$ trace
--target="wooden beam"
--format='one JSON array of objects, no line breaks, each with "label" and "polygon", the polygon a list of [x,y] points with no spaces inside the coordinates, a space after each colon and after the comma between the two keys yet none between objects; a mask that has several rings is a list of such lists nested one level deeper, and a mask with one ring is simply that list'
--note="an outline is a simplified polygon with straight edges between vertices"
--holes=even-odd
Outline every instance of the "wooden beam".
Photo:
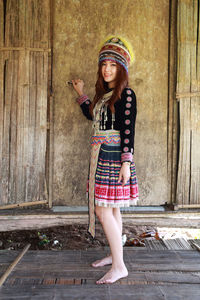
[{"label": "wooden beam", "polygon": [[[50,212],[44,213],[33,211],[29,211],[18,214],[20,213],[14,215],[10,214],[5,215],[0,215],[0,224],[1,232],[17,230],[31,230],[36,229],[47,228],[55,226],[60,226],[76,224],[88,224],[88,214],[78,213],[74,214],[58,213],[60,214]],[[169,227],[180,228],[178,227],[187,228],[200,228],[200,212],[186,212],[172,211],[174,212],[148,213],[142,213],[140,212],[128,214],[122,214],[123,222],[124,226],[128,225],[139,226]]]},{"label": "wooden beam", "polygon": [[200,246],[196,243],[193,241],[191,242],[194,247],[200,252]]},{"label": "wooden beam", "polygon": [[180,100],[182,98],[187,98],[196,97],[200,96],[200,92],[196,91],[198,92],[194,92],[182,93],[177,93],[176,95],[176,99]]},{"label": "wooden beam", "polygon": [[51,49],[47,48],[41,48],[25,47],[0,47],[0,51],[25,51],[23,50],[38,52],[51,52]]},{"label": "wooden beam", "polygon": [[177,208],[200,208],[200,204],[177,204],[179,205],[175,205],[174,207],[175,211]]},{"label": "wooden beam", "polygon": [[15,208],[20,207],[24,207],[31,206],[35,205],[48,204],[48,201],[46,200],[42,201],[28,202],[23,203],[13,204],[12,204],[0,206],[0,210],[7,209]]}]

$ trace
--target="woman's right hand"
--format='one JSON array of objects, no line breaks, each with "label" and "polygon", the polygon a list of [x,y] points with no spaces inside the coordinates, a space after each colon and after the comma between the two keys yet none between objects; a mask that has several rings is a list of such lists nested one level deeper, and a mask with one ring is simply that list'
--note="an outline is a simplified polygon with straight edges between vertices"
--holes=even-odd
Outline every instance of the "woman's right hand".
[{"label": "woman's right hand", "polygon": [[82,96],[84,94],[83,89],[84,85],[84,81],[80,79],[74,79],[76,80],[72,80],[72,83],[75,90],[79,96]]}]

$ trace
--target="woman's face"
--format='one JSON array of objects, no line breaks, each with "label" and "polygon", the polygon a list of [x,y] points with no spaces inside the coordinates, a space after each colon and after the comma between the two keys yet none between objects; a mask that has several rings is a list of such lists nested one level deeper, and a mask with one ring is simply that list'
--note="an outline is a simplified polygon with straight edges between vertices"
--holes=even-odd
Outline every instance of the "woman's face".
[{"label": "woman's face", "polygon": [[117,74],[117,66],[116,62],[109,60],[107,61],[103,61],[102,64],[102,74],[104,81],[108,83],[108,87],[111,88],[115,87],[116,78]]}]

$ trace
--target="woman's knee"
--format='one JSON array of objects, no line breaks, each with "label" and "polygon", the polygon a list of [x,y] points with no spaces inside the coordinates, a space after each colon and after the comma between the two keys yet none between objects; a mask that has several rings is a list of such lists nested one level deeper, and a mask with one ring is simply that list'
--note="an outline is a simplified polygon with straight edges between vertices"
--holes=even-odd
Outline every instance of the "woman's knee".
[{"label": "woman's knee", "polygon": [[96,215],[101,223],[106,219],[109,218],[112,213],[112,209],[110,208],[108,208],[96,206],[95,209],[95,211]]},{"label": "woman's knee", "polygon": [[120,208],[113,208],[113,215],[117,216],[116,217],[121,215],[121,213]]},{"label": "woman's knee", "polygon": [[100,221],[101,221],[103,214],[102,207],[96,206],[95,209],[96,216],[97,216]]}]

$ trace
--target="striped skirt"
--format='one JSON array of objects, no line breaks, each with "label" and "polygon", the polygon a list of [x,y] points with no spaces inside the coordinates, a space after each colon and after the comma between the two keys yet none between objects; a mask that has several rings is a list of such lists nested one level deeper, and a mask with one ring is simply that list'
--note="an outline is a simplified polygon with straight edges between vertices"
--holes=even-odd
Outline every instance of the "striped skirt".
[{"label": "striped skirt", "polygon": [[89,231],[94,237],[95,233],[95,227],[94,206],[111,207],[116,208],[123,207],[127,207],[131,205],[136,205],[138,198],[138,184],[136,174],[135,164],[136,163],[132,162],[130,167],[131,175],[126,185],[122,186],[122,182],[118,183],[119,174],[121,167],[121,156],[120,135],[119,131],[113,130],[106,131],[102,131],[95,134],[92,138],[91,146],[92,144],[89,175],[88,186],[87,193],[88,191],[89,207],[89,218],[90,222],[89,227]]},{"label": "striped skirt", "polygon": [[130,167],[131,175],[129,180],[126,185],[122,186],[122,182],[118,183],[119,174],[121,167],[121,150],[120,143],[117,144],[112,143],[108,144],[102,144],[99,153],[96,172],[95,177],[95,184],[94,193],[95,205],[99,206],[108,207],[127,207],[131,205],[136,205],[138,198],[138,186],[136,174],[135,164],[136,163],[132,162]]}]

